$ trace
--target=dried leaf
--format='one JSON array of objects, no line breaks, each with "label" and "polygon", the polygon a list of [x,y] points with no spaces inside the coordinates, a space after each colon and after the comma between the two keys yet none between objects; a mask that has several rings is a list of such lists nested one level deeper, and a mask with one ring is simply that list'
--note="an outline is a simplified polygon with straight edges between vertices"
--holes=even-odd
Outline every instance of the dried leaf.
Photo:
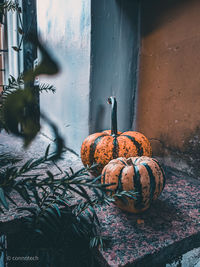
[{"label": "dried leaf", "polygon": [[15,50],[17,52],[21,51],[22,49],[16,46],[12,46],[13,50]]},{"label": "dried leaf", "polygon": [[19,34],[23,35],[23,31],[21,27],[18,26],[18,30]]}]

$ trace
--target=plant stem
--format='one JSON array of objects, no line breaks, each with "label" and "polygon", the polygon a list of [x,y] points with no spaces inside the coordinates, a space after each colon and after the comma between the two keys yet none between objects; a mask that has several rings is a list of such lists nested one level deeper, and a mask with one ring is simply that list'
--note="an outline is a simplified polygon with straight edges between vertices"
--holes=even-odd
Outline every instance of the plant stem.
[{"label": "plant stem", "polygon": [[112,105],[111,118],[111,135],[117,136],[117,102],[115,97],[112,96],[108,98],[108,103]]}]

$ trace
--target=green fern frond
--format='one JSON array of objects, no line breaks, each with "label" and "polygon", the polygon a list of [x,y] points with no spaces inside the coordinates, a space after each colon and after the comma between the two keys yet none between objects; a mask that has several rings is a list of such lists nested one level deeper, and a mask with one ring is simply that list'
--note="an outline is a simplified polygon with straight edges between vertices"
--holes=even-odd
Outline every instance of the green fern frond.
[{"label": "green fern frond", "polygon": [[0,154],[0,168],[4,167],[8,165],[14,164],[21,161],[21,158],[14,156],[8,153],[4,153]]},{"label": "green fern frond", "polygon": [[40,83],[39,86],[39,92],[44,92],[44,91],[46,92],[50,92],[55,93],[56,89],[53,85],[51,85],[44,83]]}]

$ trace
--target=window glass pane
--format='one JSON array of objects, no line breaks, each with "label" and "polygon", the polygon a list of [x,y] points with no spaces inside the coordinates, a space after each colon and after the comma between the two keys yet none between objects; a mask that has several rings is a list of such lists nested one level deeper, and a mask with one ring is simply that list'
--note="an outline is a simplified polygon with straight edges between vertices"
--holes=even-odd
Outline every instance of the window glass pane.
[{"label": "window glass pane", "polygon": [[[44,0],[42,1],[38,0],[37,3],[38,30],[44,42],[50,50],[52,54],[60,64],[61,68],[61,72],[56,77],[40,77],[40,82],[46,82],[54,85],[57,89],[54,95],[50,93],[41,94],[40,103],[41,109],[58,125],[59,129],[66,140],[67,145],[79,152],[81,143],[88,133],[88,121],[89,99],[89,83],[90,61],[90,0]],[[48,133],[47,128],[44,133]]]}]

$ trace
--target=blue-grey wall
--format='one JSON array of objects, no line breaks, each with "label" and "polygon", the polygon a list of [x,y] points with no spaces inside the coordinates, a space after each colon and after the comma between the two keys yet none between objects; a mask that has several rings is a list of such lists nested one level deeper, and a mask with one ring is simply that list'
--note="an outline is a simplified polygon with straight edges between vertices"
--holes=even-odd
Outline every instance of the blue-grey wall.
[{"label": "blue-grey wall", "polygon": [[[67,145],[79,152],[81,144],[85,137],[90,133],[110,128],[110,107],[107,103],[107,98],[112,95],[116,95],[118,102],[118,122],[119,130],[123,131],[132,129],[133,122],[135,117],[135,101],[137,89],[138,60],[139,46],[139,0],[42,0],[44,1],[37,0],[38,28],[42,38],[62,67],[62,72],[54,78],[40,77],[40,82],[47,82],[56,86],[57,90],[55,95],[47,94],[41,95],[41,108],[51,118],[56,122],[62,134],[66,139]],[[43,131],[48,134],[46,127]]]},{"label": "blue-grey wall", "polygon": [[[89,94],[90,57],[90,0],[37,0],[38,30],[42,39],[55,58],[60,64],[62,69],[61,73],[54,77],[40,77],[40,82],[47,82],[54,85],[57,90],[55,94],[47,93],[41,94],[40,101],[40,107],[58,126],[61,133],[65,138],[67,145],[79,152],[82,141],[88,134]],[[46,134],[51,135],[45,127],[42,131]]]},{"label": "blue-grey wall", "polygon": [[106,103],[109,96],[113,95],[117,97],[118,105],[118,125],[121,132],[132,128],[136,110],[135,103],[137,85],[139,45],[140,40],[139,23],[139,1],[135,0],[91,0],[91,7],[92,12],[91,25],[91,72],[90,109],[90,133],[94,132],[98,130],[110,129],[110,106]]}]

